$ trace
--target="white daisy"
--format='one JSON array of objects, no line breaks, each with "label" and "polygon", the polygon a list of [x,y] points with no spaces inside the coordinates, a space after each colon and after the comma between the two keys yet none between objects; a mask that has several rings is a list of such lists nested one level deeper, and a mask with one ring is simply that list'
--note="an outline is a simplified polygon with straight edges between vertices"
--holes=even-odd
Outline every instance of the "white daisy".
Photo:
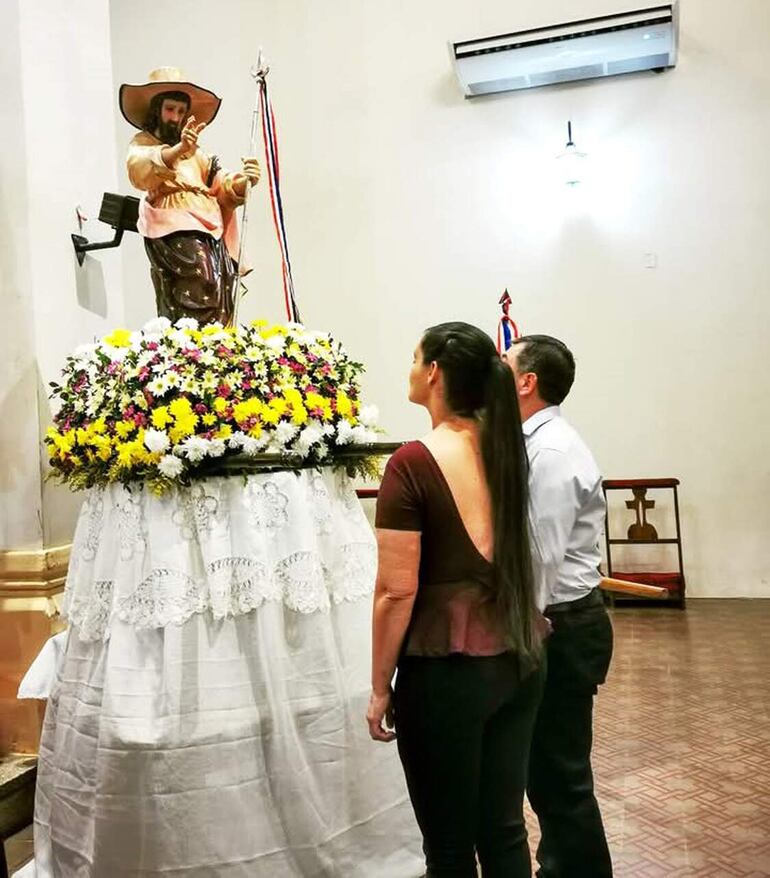
[{"label": "white daisy", "polygon": [[293,449],[302,456],[306,456],[309,452],[312,446],[323,439],[323,427],[317,420],[310,420],[306,426],[301,431]]},{"label": "white daisy", "polygon": [[168,318],[160,316],[162,317],[157,317],[145,323],[141,330],[146,334],[161,334],[171,327],[171,322]]},{"label": "white daisy", "polygon": [[246,436],[242,446],[243,453],[249,456],[254,456],[262,450],[269,440],[269,436],[266,434],[262,434],[258,439],[250,436]]},{"label": "white daisy", "polygon": [[296,425],[286,422],[282,422],[277,425],[273,435],[274,440],[283,448],[295,437],[298,431],[298,427]]},{"label": "white daisy", "polygon": [[358,425],[352,428],[352,440],[353,444],[369,444],[377,440],[377,434],[362,425]]},{"label": "white daisy", "polygon": [[337,436],[336,441],[338,445],[344,445],[352,442],[353,436],[352,428],[349,422],[345,420],[341,420],[337,426]]},{"label": "white daisy", "polygon": [[195,463],[199,462],[205,458],[208,452],[209,445],[209,441],[201,437],[192,436],[183,441],[179,447],[184,455],[191,463]]},{"label": "white daisy", "polygon": [[147,384],[147,389],[155,396],[162,396],[170,389],[165,375],[159,375]]},{"label": "white daisy", "polygon": [[144,442],[149,451],[154,453],[166,451],[170,444],[169,438],[165,432],[157,429],[149,429],[145,431]]},{"label": "white daisy", "polygon": [[166,455],[158,462],[158,470],[164,475],[170,478],[176,478],[184,469],[184,464],[179,458],[172,455]]},{"label": "white daisy", "polygon": [[226,444],[224,439],[213,439],[209,440],[207,452],[209,457],[221,457],[226,452]]},{"label": "white daisy", "polygon": [[374,427],[377,425],[379,418],[379,411],[377,405],[366,405],[361,408],[359,416],[360,423],[364,426],[370,428]]}]

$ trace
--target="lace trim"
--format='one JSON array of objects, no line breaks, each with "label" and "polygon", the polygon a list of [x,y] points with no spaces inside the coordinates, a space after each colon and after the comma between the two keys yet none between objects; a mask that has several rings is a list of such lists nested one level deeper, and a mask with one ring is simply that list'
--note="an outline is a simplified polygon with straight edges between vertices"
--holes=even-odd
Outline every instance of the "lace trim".
[{"label": "lace trim", "polygon": [[105,640],[105,633],[108,629],[112,611],[114,582],[110,580],[96,580],[89,595],[85,597],[79,594],[72,597],[70,593],[66,593],[62,605],[61,614],[77,627],[80,639],[86,641]]},{"label": "lace trim", "polygon": [[328,611],[333,604],[362,599],[372,593],[376,566],[371,543],[350,543],[340,548],[334,570],[327,568],[315,552],[297,552],[282,560],[270,572],[256,559],[231,557],[219,559],[207,565],[203,577],[197,578],[169,569],[155,569],[126,597],[115,599],[115,583],[111,580],[97,580],[89,594],[79,590],[73,599],[70,593],[65,594],[63,613],[77,629],[80,640],[108,640],[112,615],[138,629],[161,628],[170,625],[181,625],[197,613],[210,612],[215,619],[243,615],[256,609],[267,601],[280,601],[291,610],[305,614]]}]

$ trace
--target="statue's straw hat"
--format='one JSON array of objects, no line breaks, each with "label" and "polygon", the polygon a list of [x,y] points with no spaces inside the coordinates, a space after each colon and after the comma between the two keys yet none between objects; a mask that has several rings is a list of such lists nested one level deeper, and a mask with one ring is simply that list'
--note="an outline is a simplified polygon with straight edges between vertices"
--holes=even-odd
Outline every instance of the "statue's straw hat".
[{"label": "statue's straw hat", "polygon": [[148,82],[142,85],[122,84],[119,93],[119,103],[122,114],[130,124],[137,128],[142,129],[152,98],[161,93],[172,91],[186,92],[190,99],[190,115],[194,115],[197,122],[211,123],[217,115],[222,100],[211,91],[186,80],[181,70],[173,67],[161,67],[151,72],[148,77]]}]

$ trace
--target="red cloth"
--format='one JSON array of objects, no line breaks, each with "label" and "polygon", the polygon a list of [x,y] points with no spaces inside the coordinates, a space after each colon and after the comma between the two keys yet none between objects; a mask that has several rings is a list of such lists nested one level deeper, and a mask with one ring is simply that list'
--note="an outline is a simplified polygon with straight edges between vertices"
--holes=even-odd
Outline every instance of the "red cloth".
[{"label": "red cloth", "polygon": [[421,546],[418,591],[404,647],[405,655],[443,656],[455,653],[478,656],[501,654],[511,648],[511,638],[497,612],[493,594],[494,566],[479,553],[465,528],[450,490],[441,470],[429,450],[420,442],[410,442],[403,446],[390,458],[381,484],[377,503],[376,524],[378,528],[421,532]]}]

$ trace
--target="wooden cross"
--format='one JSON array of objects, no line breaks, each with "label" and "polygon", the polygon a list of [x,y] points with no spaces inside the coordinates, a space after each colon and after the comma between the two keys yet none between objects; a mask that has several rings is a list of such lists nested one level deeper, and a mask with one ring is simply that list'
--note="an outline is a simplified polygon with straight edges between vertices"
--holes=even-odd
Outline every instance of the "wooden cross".
[{"label": "wooden cross", "polygon": [[636,522],[631,525],[628,530],[628,539],[633,540],[658,540],[658,535],[654,526],[646,521],[646,510],[655,508],[655,501],[646,499],[646,488],[632,488],[634,499],[626,501],[626,508],[630,510],[635,510],[636,514]]}]

